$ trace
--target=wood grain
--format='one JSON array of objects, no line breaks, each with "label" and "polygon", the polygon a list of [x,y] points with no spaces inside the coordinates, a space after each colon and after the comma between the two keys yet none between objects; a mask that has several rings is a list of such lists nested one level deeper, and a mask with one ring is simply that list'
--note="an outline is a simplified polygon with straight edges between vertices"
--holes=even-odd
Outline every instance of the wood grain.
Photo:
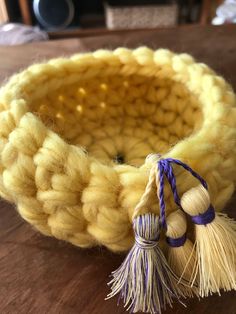
[{"label": "wood grain", "polygon": [[[13,205],[0,200],[0,314],[21,314],[30,313],[34,314],[55,313],[72,314],[76,313],[85,314],[98,314],[125,313],[123,308],[116,305],[116,299],[103,301],[108,291],[106,284],[110,272],[121,264],[124,256],[112,254],[103,248],[84,250],[58,240],[42,236],[19,217]],[[196,27],[154,31],[145,31],[88,38],[30,44],[25,46],[9,47],[0,47],[0,78],[3,82],[8,76],[33,62],[46,59],[60,55],[67,55],[80,51],[87,51],[99,48],[114,48],[120,46],[136,47],[144,44],[153,48],[166,47],[179,52],[189,52],[202,62],[206,62],[236,87],[236,62],[235,58],[236,48],[236,26],[225,26],[223,27]],[[222,297],[214,296],[201,300],[193,299],[186,301],[187,308],[177,304],[171,309],[167,309],[165,313],[170,314],[200,314],[236,314],[236,295],[234,291],[229,293],[223,293]],[[235,196],[227,207],[227,212],[235,218],[236,197]]]}]

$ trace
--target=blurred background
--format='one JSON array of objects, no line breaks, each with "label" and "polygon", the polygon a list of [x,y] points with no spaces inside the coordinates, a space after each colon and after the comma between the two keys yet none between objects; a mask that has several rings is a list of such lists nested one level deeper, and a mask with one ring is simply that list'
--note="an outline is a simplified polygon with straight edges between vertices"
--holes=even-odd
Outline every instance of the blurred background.
[{"label": "blurred background", "polygon": [[113,31],[140,29],[153,29],[161,27],[176,27],[184,25],[197,24],[205,25],[208,24],[218,25],[228,23],[236,23],[236,0],[228,0],[224,1],[220,0],[109,0],[105,1],[99,0],[0,0],[0,44],[17,44],[39,40],[75,37],[93,36]]}]

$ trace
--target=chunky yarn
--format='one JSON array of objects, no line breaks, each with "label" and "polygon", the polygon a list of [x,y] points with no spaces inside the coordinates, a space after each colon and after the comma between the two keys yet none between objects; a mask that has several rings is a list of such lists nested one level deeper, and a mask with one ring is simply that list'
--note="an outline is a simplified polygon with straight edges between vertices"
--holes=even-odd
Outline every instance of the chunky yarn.
[{"label": "chunky yarn", "polygon": [[[155,51],[143,47],[133,50],[119,48],[113,51],[99,50],[92,53],[78,54],[69,58],[54,59],[46,63],[33,65],[19,74],[14,75],[0,91],[0,196],[16,204],[19,214],[44,234],[68,241],[81,247],[88,247],[101,244],[114,251],[124,251],[131,247],[133,242],[132,217],[134,209],[145,189],[153,162],[150,158],[145,161],[146,156],[151,153],[160,153],[164,158],[169,157],[184,161],[204,177],[208,184],[212,202],[216,209],[222,208],[232,195],[236,179],[236,125],[236,99],[231,87],[204,64],[196,63],[192,57],[186,54],[178,54],[162,49]],[[179,195],[196,185],[196,181],[191,175],[176,167],[176,175]],[[149,199],[148,212],[160,213],[154,190]],[[165,192],[167,214],[177,209],[168,189]]]}]

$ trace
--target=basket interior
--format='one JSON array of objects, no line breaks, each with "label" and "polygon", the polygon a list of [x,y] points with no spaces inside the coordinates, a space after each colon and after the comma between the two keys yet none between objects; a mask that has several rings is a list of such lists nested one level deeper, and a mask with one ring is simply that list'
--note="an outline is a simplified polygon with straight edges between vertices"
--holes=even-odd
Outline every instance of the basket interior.
[{"label": "basket interior", "polygon": [[173,145],[197,131],[201,126],[202,116],[198,99],[181,83],[166,79],[136,75],[127,76],[117,75],[106,77],[99,77],[82,81],[76,84],[63,86],[44,97],[33,101],[32,110],[38,114],[47,126],[56,132],[70,144],[82,146],[94,157],[105,163],[124,163],[136,166],[140,166],[144,161],[147,155],[151,153],[166,153]]}]

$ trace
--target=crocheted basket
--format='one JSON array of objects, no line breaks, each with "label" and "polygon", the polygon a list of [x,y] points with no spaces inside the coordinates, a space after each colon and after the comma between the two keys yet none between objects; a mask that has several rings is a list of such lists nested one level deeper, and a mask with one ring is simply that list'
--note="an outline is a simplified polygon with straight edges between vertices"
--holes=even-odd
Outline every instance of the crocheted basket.
[{"label": "crocheted basket", "polygon": [[[170,51],[162,49],[155,51],[142,47],[134,50],[119,48],[113,51],[99,50],[92,53],[78,54],[68,58],[55,59],[45,63],[32,65],[21,73],[13,76],[0,92],[0,195],[7,200],[16,204],[20,215],[44,234],[68,241],[80,247],[88,247],[101,244],[114,251],[127,250],[133,244],[132,216],[134,209],[145,189],[154,158],[145,158],[152,152],[184,161],[205,178],[208,184],[212,202],[217,209],[222,208],[232,195],[236,178],[235,166],[236,162],[236,105],[235,96],[229,84],[204,64],[196,63],[192,57],[186,54],[175,54]],[[179,194],[196,185],[196,180],[182,170],[175,168]],[[159,209],[155,191],[149,200],[148,212],[158,213]],[[166,189],[167,214],[175,210],[176,206],[170,196],[170,190]]]}]

